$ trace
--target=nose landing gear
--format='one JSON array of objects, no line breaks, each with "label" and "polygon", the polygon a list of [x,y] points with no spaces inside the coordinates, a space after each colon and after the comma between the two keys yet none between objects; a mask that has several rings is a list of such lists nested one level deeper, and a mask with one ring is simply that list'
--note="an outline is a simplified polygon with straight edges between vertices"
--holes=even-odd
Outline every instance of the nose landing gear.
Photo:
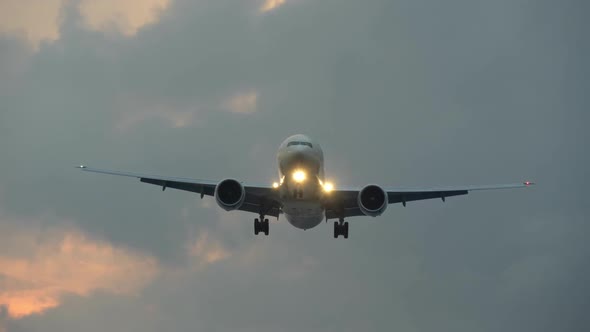
[{"label": "nose landing gear", "polygon": [[341,235],[346,239],[348,238],[348,234],[349,226],[348,222],[344,222],[344,218],[340,218],[338,222],[334,222],[334,238],[338,238],[339,235]]},{"label": "nose landing gear", "polygon": [[260,220],[258,217],[254,221],[254,231],[255,235],[257,235],[262,232],[263,233],[267,236],[269,235],[269,220],[264,218],[264,216],[260,216]]}]

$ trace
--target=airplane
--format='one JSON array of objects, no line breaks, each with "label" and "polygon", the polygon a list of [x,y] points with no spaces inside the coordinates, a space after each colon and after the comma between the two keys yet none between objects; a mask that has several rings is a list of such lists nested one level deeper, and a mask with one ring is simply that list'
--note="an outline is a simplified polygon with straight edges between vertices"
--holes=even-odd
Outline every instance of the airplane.
[{"label": "airplane", "polygon": [[305,135],[298,134],[289,137],[283,141],[278,150],[277,156],[279,180],[271,185],[249,185],[232,178],[216,181],[164,176],[159,176],[92,168],[85,165],[78,166],[82,171],[138,178],[142,182],[159,186],[164,190],[171,188],[200,194],[201,200],[205,195],[214,197],[217,204],[226,211],[239,210],[258,214],[259,218],[254,218],[254,233],[269,235],[269,220],[265,217],[270,216],[278,219],[280,214],[284,214],[287,220],[292,226],[304,230],[316,227],[324,220],[337,219],[334,223],[333,234],[334,238],[341,236],[346,239],[349,234],[349,225],[345,218],[356,216],[364,216],[377,217],[384,213],[388,205],[401,203],[404,207],[412,201],[440,198],[444,202],[448,197],[465,195],[472,191],[481,190],[521,188],[533,185],[530,181],[508,184],[473,186],[414,188],[381,187],[375,184],[369,184],[361,188],[342,188],[336,189],[332,183],[325,180],[323,152],[319,144]]}]

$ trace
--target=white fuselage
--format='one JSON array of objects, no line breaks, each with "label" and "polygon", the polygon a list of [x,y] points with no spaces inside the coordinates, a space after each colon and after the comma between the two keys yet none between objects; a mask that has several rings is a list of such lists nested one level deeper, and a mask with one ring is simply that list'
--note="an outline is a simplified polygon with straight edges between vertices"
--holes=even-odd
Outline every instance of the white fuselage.
[{"label": "white fuselage", "polygon": [[321,201],[324,190],[322,185],[324,180],[324,161],[322,149],[318,144],[305,135],[295,135],[288,138],[280,145],[277,157],[278,161],[279,175],[281,180],[279,189],[283,212],[289,222],[294,226],[301,229],[310,229],[320,224],[324,216],[324,210]]}]

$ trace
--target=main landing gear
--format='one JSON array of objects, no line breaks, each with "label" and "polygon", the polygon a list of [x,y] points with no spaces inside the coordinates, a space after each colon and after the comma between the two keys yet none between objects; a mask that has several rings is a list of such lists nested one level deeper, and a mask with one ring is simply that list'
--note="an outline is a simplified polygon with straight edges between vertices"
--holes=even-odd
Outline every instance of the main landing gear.
[{"label": "main landing gear", "polygon": [[341,235],[346,239],[348,238],[348,234],[349,226],[348,222],[344,222],[344,218],[340,218],[338,222],[334,222],[334,238],[338,238],[339,235]]},{"label": "main landing gear", "polygon": [[262,232],[263,233],[267,236],[269,235],[269,220],[265,219],[263,215],[261,215],[259,220],[257,217],[254,221],[254,231],[255,235],[257,235]]}]

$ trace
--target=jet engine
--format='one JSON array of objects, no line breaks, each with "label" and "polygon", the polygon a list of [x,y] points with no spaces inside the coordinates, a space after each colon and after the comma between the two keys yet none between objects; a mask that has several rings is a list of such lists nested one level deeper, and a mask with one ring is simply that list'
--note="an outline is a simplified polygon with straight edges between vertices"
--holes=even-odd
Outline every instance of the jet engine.
[{"label": "jet engine", "polygon": [[229,211],[239,209],[244,202],[246,194],[245,190],[241,183],[233,179],[225,179],[216,185],[214,195],[217,203],[223,210]]},{"label": "jet engine", "polygon": [[359,208],[364,215],[375,217],[380,215],[386,210],[388,203],[388,197],[386,192],[380,187],[376,185],[367,185],[359,192],[357,200]]}]

